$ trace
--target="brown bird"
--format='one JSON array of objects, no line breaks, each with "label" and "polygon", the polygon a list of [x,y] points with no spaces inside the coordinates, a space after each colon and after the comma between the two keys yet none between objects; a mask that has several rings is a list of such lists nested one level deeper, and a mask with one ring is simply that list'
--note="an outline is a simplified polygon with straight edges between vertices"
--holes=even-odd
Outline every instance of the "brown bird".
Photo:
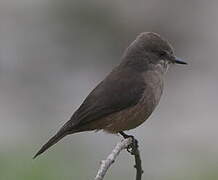
[{"label": "brown bird", "polygon": [[129,137],[123,131],[135,128],[143,123],[151,114],[159,102],[163,89],[163,76],[167,70],[170,64],[188,64],[175,57],[172,46],[164,39],[157,34],[149,32],[143,32],[130,45],[126,50],[123,55],[121,63],[92,91],[84,101],[81,106],[77,109],[68,122],[65,123],[61,128],[36,154],[34,158],[41,154],[64,137],[70,134],[73,134],[79,132],[95,130],[101,130],[101,129],[114,134],[119,133],[125,137]]}]

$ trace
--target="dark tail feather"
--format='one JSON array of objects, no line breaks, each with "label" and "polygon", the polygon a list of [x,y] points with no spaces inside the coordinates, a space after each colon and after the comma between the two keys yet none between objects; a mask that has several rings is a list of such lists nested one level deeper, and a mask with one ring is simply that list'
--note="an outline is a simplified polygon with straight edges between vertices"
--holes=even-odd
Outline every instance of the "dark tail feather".
[{"label": "dark tail feather", "polygon": [[37,152],[33,158],[34,159],[38,156],[43,153],[49,148],[55,144],[59,141],[64,137],[69,134],[65,132],[67,131],[62,131],[61,129],[58,133],[57,131],[57,134],[52,137],[47,143],[43,145],[41,149]]}]

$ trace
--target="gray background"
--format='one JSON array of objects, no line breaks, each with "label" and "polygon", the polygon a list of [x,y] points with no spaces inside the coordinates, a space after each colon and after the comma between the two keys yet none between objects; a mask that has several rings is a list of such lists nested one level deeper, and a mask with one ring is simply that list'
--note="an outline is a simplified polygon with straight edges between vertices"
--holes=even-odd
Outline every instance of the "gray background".
[{"label": "gray background", "polygon": [[[48,152],[36,160],[31,159],[42,143],[55,133],[62,124],[67,120],[97,83],[105,77],[113,67],[119,64],[122,53],[128,45],[142,31],[153,31],[159,33],[173,44],[176,54],[188,62],[190,66],[177,66],[171,67],[165,79],[165,91],[158,107],[148,121],[137,129],[128,132],[139,139],[144,171],[144,179],[156,180],[161,179],[190,179],[194,180],[207,179],[218,179],[218,154],[217,109],[218,105],[217,96],[218,86],[217,82],[218,50],[218,20],[218,1],[212,0],[208,1],[198,0],[183,1],[175,0],[112,0],[108,1],[96,0],[91,1],[79,0],[0,0],[0,124],[0,179],[9,180],[39,179],[44,180],[69,179],[91,179],[95,176],[100,160],[104,158],[120,138],[103,132],[95,133],[91,132],[77,134],[66,138]],[[134,179],[133,158],[123,151],[119,158],[108,173],[106,179]]]}]

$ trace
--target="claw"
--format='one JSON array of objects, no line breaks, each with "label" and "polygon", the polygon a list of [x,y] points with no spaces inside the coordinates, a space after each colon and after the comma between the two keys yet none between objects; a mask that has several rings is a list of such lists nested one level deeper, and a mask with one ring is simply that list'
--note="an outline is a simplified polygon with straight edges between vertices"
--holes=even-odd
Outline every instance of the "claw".
[{"label": "claw", "polygon": [[133,155],[134,155],[136,150],[137,150],[138,146],[138,141],[133,137],[135,136],[125,134],[125,133],[121,131],[122,132],[118,132],[123,136],[123,138],[127,139],[125,138],[132,138],[132,143],[126,148],[128,152],[132,154]]}]

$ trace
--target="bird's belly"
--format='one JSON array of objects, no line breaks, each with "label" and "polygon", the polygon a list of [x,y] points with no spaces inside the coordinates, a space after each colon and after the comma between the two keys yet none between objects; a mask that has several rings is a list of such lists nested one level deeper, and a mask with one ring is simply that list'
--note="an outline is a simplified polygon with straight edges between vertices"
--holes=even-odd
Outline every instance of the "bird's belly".
[{"label": "bird's belly", "polygon": [[140,125],[149,117],[152,112],[151,108],[150,110],[145,106],[142,104],[138,104],[133,107],[127,109],[110,115],[102,120],[103,121],[104,121],[106,126],[102,128],[105,130],[112,133],[117,133],[121,131],[129,130],[135,128]]},{"label": "bird's belly", "polygon": [[140,125],[145,121],[146,121],[151,114],[155,108],[158,102],[151,96],[149,97],[145,96],[147,97],[146,99],[142,99],[138,104],[134,106],[124,110],[110,115],[101,120],[103,121],[101,122],[105,122],[106,127],[103,127],[103,129],[111,133],[117,133],[121,131],[129,130],[135,128]]}]

